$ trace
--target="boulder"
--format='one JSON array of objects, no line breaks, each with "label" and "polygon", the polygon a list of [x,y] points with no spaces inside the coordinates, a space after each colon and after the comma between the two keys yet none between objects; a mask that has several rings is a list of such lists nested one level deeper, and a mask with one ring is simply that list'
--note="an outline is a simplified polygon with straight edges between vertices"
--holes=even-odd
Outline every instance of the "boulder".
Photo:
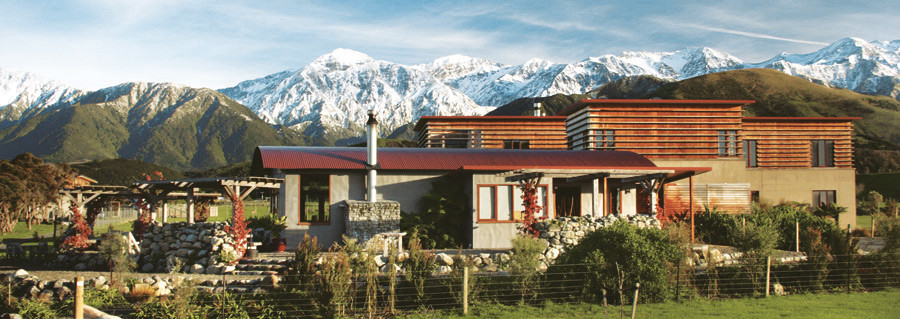
[{"label": "boulder", "polygon": [[437,262],[441,265],[449,266],[453,265],[453,261],[454,262],[452,257],[444,253],[439,253],[435,255]]},{"label": "boulder", "polygon": [[29,274],[26,270],[22,269],[17,269],[13,276],[20,279],[29,276]]},{"label": "boulder", "polygon": [[200,274],[204,272],[204,266],[200,264],[193,264],[190,268],[189,272],[193,274]]}]

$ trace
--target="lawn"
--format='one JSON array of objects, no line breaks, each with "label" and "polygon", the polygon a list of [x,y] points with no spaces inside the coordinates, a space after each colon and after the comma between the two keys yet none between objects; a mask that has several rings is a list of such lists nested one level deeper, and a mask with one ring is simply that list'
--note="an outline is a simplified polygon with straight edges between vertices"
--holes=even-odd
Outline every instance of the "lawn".
[{"label": "lawn", "polygon": [[[808,294],[766,298],[745,298],[713,301],[702,299],[679,303],[673,302],[654,304],[638,304],[636,318],[665,318],[669,319],[686,318],[812,318],[820,319],[831,318],[897,318],[897,302],[900,298],[900,289],[887,291],[825,294]],[[617,308],[613,307],[606,309],[600,305],[582,304],[549,304],[543,307],[519,306],[507,306],[491,304],[472,306],[468,318],[604,318],[607,310],[610,318],[618,318]],[[464,318],[457,312],[441,312],[412,315],[408,318]],[[625,318],[630,316],[631,306],[625,307]]]},{"label": "lawn", "polygon": [[856,228],[861,229],[871,229],[871,224],[873,217],[873,216],[868,215],[862,216],[864,215],[858,215],[857,218],[857,224]]}]

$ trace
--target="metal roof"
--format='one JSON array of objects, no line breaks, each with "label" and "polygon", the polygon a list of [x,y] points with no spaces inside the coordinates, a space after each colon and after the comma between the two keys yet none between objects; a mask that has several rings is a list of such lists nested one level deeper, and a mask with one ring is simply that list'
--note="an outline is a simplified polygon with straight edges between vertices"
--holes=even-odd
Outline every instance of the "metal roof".
[{"label": "metal roof", "polygon": [[689,106],[693,105],[700,106],[719,106],[728,107],[749,105],[756,102],[753,100],[685,100],[663,99],[585,99],[576,102],[557,113],[556,116],[566,116],[580,110],[589,105],[614,104],[619,104],[635,106],[640,105],[670,105]]},{"label": "metal roof", "polygon": [[[644,169],[657,169],[652,161],[636,153],[620,151],[531,150],[483,149],[398,148],[378,148],[379,170],[424,170],[449,171],[460,170],[499,171],[532,168],[546,168],[614,169],[619,168]],[[277,169],[284,170],[366,170],[366,149],[357,147],[310,147],[288,146],[259,146],[254,153],[252,167],[255,170]]]}]

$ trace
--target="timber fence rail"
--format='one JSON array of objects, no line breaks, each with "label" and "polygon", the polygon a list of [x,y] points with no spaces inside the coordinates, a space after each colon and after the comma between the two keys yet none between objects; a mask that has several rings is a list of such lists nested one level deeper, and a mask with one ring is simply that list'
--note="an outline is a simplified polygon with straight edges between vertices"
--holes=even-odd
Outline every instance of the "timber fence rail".
[{"label": "timber fence rail", "polygon": [[[461,314],[464,305],[499,303],[511,305],[523,304],[539,306],[548,303],[591,303],[610,306],[610,311],[630,313],[635,292],[635,278],[641,277],[623,268],[626,280],[620,285],[612,285],[598,277],[598,267],[594,264],[555,265],[545,272],[519,274],[506,272],[484,273],[463,271],[458,267],[449,273],[439,274],[434,272],[410,273],[400,271],[394,276],[381,272],[336,276],[327,272],[305,276],[286,275],[275,288],[269,287],[263,292],[249,282],[234,284],[235,276],[225,275],[215,281],[195,282],[192,296],[176,292],[162,299],[190,298],[191,310],[208,318],[224,318],[239,317],[238,312],[245,312],[251,317],[272,317],[305,318],[339,316],[360,317],[381,317],[419,311],[448,311]],[[868,291],[900,287],[900,253],[884,254],[809,256],[805,262],[779,263],[769,257],[745,258],[736,264],[714,267],[689,267],[685,264],[670,267],[670,286],[665,289],[665,300],[683,300],[700,298],[719,299],[787,294]],[[110,306],[108,312],[122,314],[140,308],[143,301],[132,298],[133,303]],[[651,282],[640,282],[640,298],[657,288]],[[465,294],[462,286],[465,281],[468,285]],[[424,279],[416,283],[415,277]]]}]

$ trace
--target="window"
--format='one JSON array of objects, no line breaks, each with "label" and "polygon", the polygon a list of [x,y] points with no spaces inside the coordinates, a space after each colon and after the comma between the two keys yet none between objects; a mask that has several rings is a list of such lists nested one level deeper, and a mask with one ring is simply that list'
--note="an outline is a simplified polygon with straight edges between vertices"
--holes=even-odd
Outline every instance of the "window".
[{"label": "window", "polygon": [[471,131],[467,130],[455,130],[444,135],[444,148],[466,148],[468,147]]},{"label": "window", "polygon": [[746,160],[746,167],[758,167],[757,156],[757,140],[743,140],[743,153]]},{"label": "window", "polygon": [[812,167],[834,167],[834,140],[811,140],[811,161]]},{"label": "window", "polygon": [[812,203],[813,207],[819,207],[824,206],[835,203],[835,199],[836,191],[834,190],[815,190],[811,193],[813,194]]},{"label": "window", "polygon": [[760,202],[759,191],[751,191],[750,198],[752,203],[758,203]]},{"label": "window", "polygon": [[300,175],[300,210],[299,223],[326,223],[330,222],[330,180],[329,175]]},{"label": "window", "polygon": [[614,136],[614,130],[605,130],[600,132],[598,147],[607,149],[611,149],[615,147]]},{"label": "window", "polygon": [[527,140],[504,140],[503,143],[503,148],[506,149],[530,149],[530,142]]},{"label": "window", "polygon": [[718,156],[736,156],[736,131],[732,130],[728,131],[718,131]]},{"label": "window", "polygon": [[[509,221],[520,220],[524,208],[524,204],[521,198],[521,191],[517,185],[478,185],[478,220],[485,221]],[[546,206],[547,186],[538,186],[538,204],[545,208],[534,218],[546,218],[548,215],[546,211]]]}]

